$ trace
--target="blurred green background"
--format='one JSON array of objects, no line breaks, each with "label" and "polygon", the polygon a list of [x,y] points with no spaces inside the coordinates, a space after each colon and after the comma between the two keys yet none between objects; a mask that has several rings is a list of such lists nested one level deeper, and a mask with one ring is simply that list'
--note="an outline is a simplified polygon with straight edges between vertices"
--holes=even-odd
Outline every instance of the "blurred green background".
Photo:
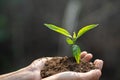
[{"label": "blurred green background", "polygon": [[51,23],[59,26],[64,28],[68,30],[72,33],[74,31],[76,31],[83,26],[94,23],[100,24],[98,25],[100,26],[95,29],[90,31],[78,40],[78,44],[82,47],[82,51],[85,50],[91,53],[93,53],[94,57],[93,60],[97,58],[104,60],[104,63],[103,74],[100,80],[120,80],[120,63],[119,59],[120,53],[120,34],[119,36],[120,28],[120,0],[0,0],[0,74],[2,74],[17,70],[28,65],[34,60],[41,57],[48,56],[71,56],[71,52],[69,48],[70,47],[66,45],[64,37],[50,30],[43,26],[44,23]]}]

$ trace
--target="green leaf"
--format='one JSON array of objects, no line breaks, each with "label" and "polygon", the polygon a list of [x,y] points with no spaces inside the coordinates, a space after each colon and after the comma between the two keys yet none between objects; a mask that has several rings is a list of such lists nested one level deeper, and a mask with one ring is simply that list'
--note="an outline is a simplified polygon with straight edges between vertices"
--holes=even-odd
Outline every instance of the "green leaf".
[{"label": "green leaf", "polygon": [[77,33],[73,32],[73,38],[76,39],[76,34]]},{"label": "green leaf", "polygon": [[88,31],[98,26],[98,24],[92,24],[87,26],[86,26],[79,30],[77,35],[77,39],[78,38]]},{"label": "green leaf", "polygon": [[73,40],[72,39],[67,37],[66,40],[67,43],[71,45],[72,43],[73,45]]},{"label": "green leaf", "polygon": [[64,29],[59,27],[52,24],[43,24],[50,29],[59,33],[65,36],[72,38],[72,37],[68,31]]},{"label": "green leaf", "polygon": [[80,62],[80,55],[81,51],[79,46],[77,45],[73,45],[72,48],[73,56],[74,56],[77,63],[79,64]]},{"label": "green leaf", "polygon": [[75,45],[77,37],[75,32],[73,32],[73,42]]}]

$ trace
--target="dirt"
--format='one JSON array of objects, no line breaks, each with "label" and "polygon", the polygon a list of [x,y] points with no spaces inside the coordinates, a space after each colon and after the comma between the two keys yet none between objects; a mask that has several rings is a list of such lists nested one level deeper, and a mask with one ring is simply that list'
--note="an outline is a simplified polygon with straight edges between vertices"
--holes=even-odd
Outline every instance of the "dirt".
[{"label": "dirt", "polygon": [[41,73],[41,77],[44,78],[58,73],[66,71],[70,71],[81,72],[87,72],[93,69],[97,69],[96,68],[92,62],[85,62],[81,61],[80,64],[77,64],[74,58],[72,57],[64,57],[60,58],[54,57],[54,58],[50,60],[45,63],[45,67],[42,69]]}]

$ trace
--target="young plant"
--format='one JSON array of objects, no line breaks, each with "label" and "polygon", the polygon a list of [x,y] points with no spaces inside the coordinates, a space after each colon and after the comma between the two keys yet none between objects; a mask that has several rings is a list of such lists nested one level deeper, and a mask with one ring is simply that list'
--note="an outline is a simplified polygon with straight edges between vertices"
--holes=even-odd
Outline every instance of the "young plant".
[{"label": "young plant", "polygon": [[65,29],[52,24],[43,24],[50,29],[63,35],[66,36],[66,40],[67,44],[71,45],[72,49],[72,52],[75,59],[78,64],[79,64],[81,59],[80,58],[81,49],[80,48],[76,43],[77,39],[81,37],[83,34],[92,29],[98,26],[98,24],[94,24],[88,25],[79,30],[77,34],[75,33],[77,32],[73,32],[73,35],[72,35]]}]

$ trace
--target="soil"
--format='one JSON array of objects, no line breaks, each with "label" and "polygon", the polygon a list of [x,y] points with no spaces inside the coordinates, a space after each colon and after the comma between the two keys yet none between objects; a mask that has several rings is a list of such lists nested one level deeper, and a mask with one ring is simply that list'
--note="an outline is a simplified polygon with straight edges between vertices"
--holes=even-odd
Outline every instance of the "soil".
[{"label": "soil", "polygon": [[45,63],[45,67],[42,69],[41,73],[41,77],[44,78],[58,73],[66,71],[70,71],[81,72],[87,72],[93,69],[97,69],[96,68],[92,62],[85,62],[81,61],[80,64],[77,64],[74,58],[72,57],[64,57],[60,58],[54,57],[54,58],[50,60]]}]

